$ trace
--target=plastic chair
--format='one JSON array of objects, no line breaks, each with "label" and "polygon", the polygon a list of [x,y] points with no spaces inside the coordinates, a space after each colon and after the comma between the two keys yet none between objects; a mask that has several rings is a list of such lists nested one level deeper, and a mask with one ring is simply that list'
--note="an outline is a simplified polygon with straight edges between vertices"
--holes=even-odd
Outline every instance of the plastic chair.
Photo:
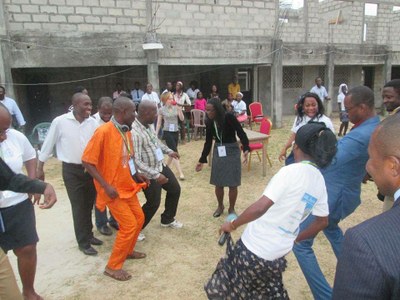
[{"label": "plastic chair", "polygon": [[[251,158],[253,154],[251,154],[255,151],[257,155],[260,162],[261,162],[261,158],[260,153],[257,151],[262,149],[264,144],[266,157],[271,168],[272,164],[267,150],[267,146],[269,141],[269,138],[264,141],[264,143],[251,143],[249,144],[250,150],[248,164],[248,171],[250,171],[251,165]],[[260,133],[270,135],[272,124],[272,123],[267,117],[263,117],[261,121],[260,128]]]},{"label": "plastic chair", "polygon": [[203,129],[206,127],[205,122],[205,117],[206,115],[204,111],[197,109],[193,109],[192,108],[191,113],[194,129],[192,139],[193,137],[196,141],[197,139],[198,130],[200,129],[200,138],[202,137],[203,133]]},{"label": "plastic chair", "polygon": [[51,123],[49,122],[44,122],[36,125],[33,129],[29,137],[29,140],[34,147],[37,146],[38,149],[40,149],[46,137],[50,127]]},{"label": "plastic chair", "polygon": [[249,105],[249,109],[250,113],[249,120],[250,129],[252,129],[252,122],[258,123],[262,123],[261,122],[264,117],[263,113],[262,104],[259,102],[254,102]]}]

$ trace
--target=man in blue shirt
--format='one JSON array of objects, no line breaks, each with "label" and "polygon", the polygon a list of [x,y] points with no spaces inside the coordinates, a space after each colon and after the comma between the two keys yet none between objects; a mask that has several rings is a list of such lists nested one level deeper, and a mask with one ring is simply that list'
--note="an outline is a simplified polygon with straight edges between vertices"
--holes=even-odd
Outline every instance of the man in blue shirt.
[{"label": "man in blue shirt", "polygon": [[[349,119],[354,125],[350,132],[338,142],[337,153],[330,166],[325,169],[321,170],[324,177],[328,193],[329,215],[329,225],[323,232],[331,244],[336,257],[339,257],[343,240],[343,232],[337,224],[342,220],[352,213],[361,203],[360,195],[361,191],[361,184],[366,174],[365,166],[368,160],[368,145],[372,133],[380,121],[378,116],[376,116],[374,105],[374,94],[372,90],[364,86],[358,86],[349,91],[344,100],[345,108],[349,115]],[[314,239],[310,239],[301,242],[294,247],[294,252],[309,285],[315,299],[331,299],[332,294],[332,290],[325,278],[319,266],[312,247]],[[301,229],[306,228],[309,223],[313,221],[311,216],[301,224]]]}]

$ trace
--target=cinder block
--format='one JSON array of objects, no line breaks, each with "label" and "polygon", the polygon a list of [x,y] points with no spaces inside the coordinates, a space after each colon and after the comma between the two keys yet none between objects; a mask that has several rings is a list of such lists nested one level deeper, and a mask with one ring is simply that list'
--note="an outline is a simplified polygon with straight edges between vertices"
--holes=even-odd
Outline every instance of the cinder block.
[{"label": "cinder block", "polygon": [[94,7],[92,9],[92,14],[95,15],[104,16],[102,15],[107,15],[107,10],[106,8]]},{"label": "cinder block", "polygon": [[200,12],[207,13],[211,13],[212,11],[212,7],[208,5],[201,5],[200,8]]},{"label": "cinder block", "polygon": [[[30,3],[33,4],[46,4],[48,3],[47,0],[31,0]],[[13,4],[14,3],[16,2],[13,0]]]},{"label": "cinder block", "polygon": [[78,24],[78,30],[84,32],[90,32],[94,31],[94,25],[88,24]]},{"label": "cinder block", "polygon": [[59,26],[60,30],[68,32],[77,31],[77,25],[73,24],[59,24]]},{"label": "cinder block", "polygon": [[36,22],[49,22],[49,15],[47,14],[39,14],[37,15],[33,15],[32,18],[33,16],[33,21]]},{"label": "cinder block", "polygon": [[130,8],[132,3],[131,2],[133,1],[127,0],[117,0],[116,3],[116,7],[123,8]]},{"label": "cinder block", "polygon": [[14,21],[19,22],[29,22],[33,21],[31,19],[31,15],[29,14],[13,14],[13,17]]},{"label": "cinder block", "polygon": [[123,10],[118,8],[109,8],[108,10],[108,14],[114,16],[122,16],[123,14]]},{"label": "cinder block", "polygon": [[74,7],[68,6],[59,6],[58,9],[58,13],[61,14],[65,15],[70,14],[74,14]]},{"label": "cinder block", "polygon": [[27,13],[37,13],[39,12],[39,8],[38,5],[21,5],[22,12]]},{"label": "cinder block", "polygon": [[75,13],[78,14],[83,14],[88,15],[92,14],[91,11],[92,10],[88,7],[79,7],[79,6],[75,8]]},{"label": "cinder block", "polygon": [[8,12],[11,13],[20,13],[21,11],[21,6],[19,5],[8,5],[7,8]]},{"label": "cinder block", "polygon": [[264,1],[253,1],[254,8],[255,7],[260,8],[264,8]]},{"label": "cinder block", "polygon": [[66,0],[49,0],[49,4],[52,5],[64,5],[66,4],[65,1]]},{"label": "cinder block", "polygon": [[127,30],[127,29],[126,25],[112,25],[110,29],[112,30],[110,31],[117,32],[126,32]]},{"label": "cinder block", "polygon": [[86,6],[99,6],[99,0],[84,0],[83,5]]},{"label": "cinder block", "polygon": [[71,23],[84,23],[84,17],[82,16],[74,15],[70,15],[72,16],[68,16],[68,22]]},{"label": "cinder block", "polygon": [[231,0],[230,3],[231,6],[242,6],[242,1],[240,0]]},{"label": "cinder block", "polygon": [[29,4],[30,3],[29,0],[12,0],[12,4]]},{"label": "cinder block", "polygon": [[189,12],[198,12],[199,10],[199,5],[189,4],[186,7],[186,11]]},{"label": "cinder block", "polygon": [[116,18],[114,17],[102,17],[102,23],[107,24],[116,24]]},{"label": "cinder block", "polygon": [[121,17],[117,18],[117,23],[121,25],[127,25],[132,23],[131,18],[127,17]]},{"label": "cinder block", "polygon": [[115,0],[100,0],[100,6],[105,7],[115,7]]},{"label": "cinder block", "polygon": [[101,23],[100,17],[96,16],[86,16],[85,18],[85,22],[88,23]]},{"label": "cinder block", "polygon": [[56,15],[54,16],[50,16],[50,21],[52,22],[59,23],[63,23],[67,22],[66,16],[60,15]]},{"label": "cinder block", "polygon": [[20,23],[10,22],[8,26],[9,30],[12,31],[17,31],[25,29],[23,25],[27,23]]},{"label": "cinder block", "polygon": [[27,30],[40,30],[42,29],[42,25],[39,23],[33,23],[27,22],[23,24],[24,29]]},{"label": "cinder block", "polygon": [[41,24],[42,26],[42,30],[45,31],[51,31],[53,32],[61,30],[59,28],[59,24],[55,23],[43,23]]},{"label": "cinder block", "polygon": [[138,10],[130,9],[125,9],[123,12],[125,16],[133,17],[137,17],[139,14]]},{"label": "cinder block", "polygon": [[206,14],[202,13],[194,13],[193,15],[193,19],[202,20],[206,20]]},{"label": "cinder block", "polygon": [[68,5],[75,6],[81,6],[83,5],[83,1],[81,0],[66,0],[66,4]]},{"label": "cinder block", "polygon": [[109,32],[110,30],[110,26],[108,25],[94,25],[94,31]]},{"label": "cinder block", "polygon": [[52,13],[56,14],[57,12],[57,6],[52,6],[46,5],[48,6],[40,6],[40,12],[43,13]]}]

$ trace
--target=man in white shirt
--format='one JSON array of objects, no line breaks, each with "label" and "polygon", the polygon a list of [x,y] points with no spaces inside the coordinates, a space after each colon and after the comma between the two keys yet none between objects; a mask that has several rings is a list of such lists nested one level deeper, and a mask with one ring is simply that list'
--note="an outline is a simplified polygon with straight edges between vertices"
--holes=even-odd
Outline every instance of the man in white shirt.
[{"label": "man in white shirt", "polygon": [[9,111],[13,118],[15,117],[16,120],[20,128],[24,126],[26,122],[15,100],[11,98],[5,96],[6,94],[5,88],[2,86],[0,86],[0,103],[4,104],[5,106]]},{"label": "man in white shirt", "polygon": [[137,80],[134,84],[134,89],[131,90],[131,94],[133,102],[135,103],[136,107],[138,107],[138,105],[141,101],[144,94],[144,91],[140,89],[140,84]]},{"label": "man in white shirt", "polygon": [[191,81],[190,83],[190,87],[186,92],[189,97],[191,101],[193,101],[197,98],[197,94],[200,90],[197,87],[197,82],[195,81]]},{"label": "man in white shirt", "polygon": [[316,85],[315,86],[311,88],[310,92],[317,94],[322,102],[323,104],[325,100],[329,100],[331,99],[328,95],[326,88],[322,85],[322,79],[319,77],[318,76],[315,80]]},{"label": "man in white shirt", "polygon": [[62,161],[62,172],[63,178],[71,204],[75,234],[80,250],[87,255],[96,255],[97,251],[90,245],[100,245],[104,243],[93,236],[91,214],[96,197],[96,193],[92,178],[82,165],[81,157],[86,146],[91,137],[98,126],[98,122],[90,116],[92,108],[92,103],[90,97],[81,93],[77,93],[72,96],[73,111],[62,115],[53,120],[39,155],[39,161],[37,173],[38,178],[43,179],[44,175],[43,167],[45,162],[49,159],[53,151],[53,147],[56,146],[58,159]]},{"label": "man in white shirt", "polygon": [[160,101],[159,97],[157,93],[153,91],[153,87],[151,83],[148,83],[146,86],[146,93],[143,95],[141,100],[143,101],[146,100],[152,101],[157,104],[158,107],[160,107]]}]

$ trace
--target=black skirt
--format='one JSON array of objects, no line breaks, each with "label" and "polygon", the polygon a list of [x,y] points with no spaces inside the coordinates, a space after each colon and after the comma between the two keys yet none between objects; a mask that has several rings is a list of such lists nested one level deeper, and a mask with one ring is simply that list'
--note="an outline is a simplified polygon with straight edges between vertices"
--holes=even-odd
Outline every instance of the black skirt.
[{"label": "black skirt", "polygon": [[236,187],[241,185],[241,152],[239,147],[237,143],[223,143],[222,146],[225,146],[226,152],[226,157],[218,157],[218,146],[222,145],[215,142],[212,161],[211,177],[210,180],[210,184],[221,187]]}]

